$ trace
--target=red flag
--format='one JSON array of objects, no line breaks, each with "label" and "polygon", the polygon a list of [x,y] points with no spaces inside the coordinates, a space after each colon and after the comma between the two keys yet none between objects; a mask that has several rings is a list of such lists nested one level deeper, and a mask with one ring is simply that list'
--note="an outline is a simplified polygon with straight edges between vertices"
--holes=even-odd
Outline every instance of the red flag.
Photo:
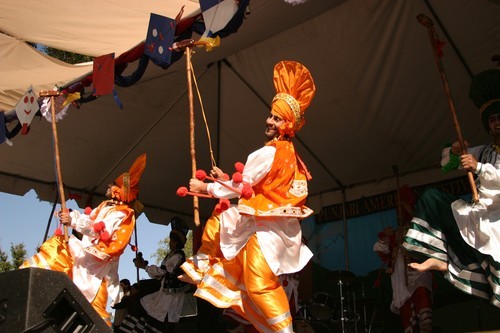
[{"label": "red flag", "polygon": [[113,93],[114,83],[114,64],[115,62],[114,53],[105,55],[94,58],[93,65],[93,96],[99,96]]}]

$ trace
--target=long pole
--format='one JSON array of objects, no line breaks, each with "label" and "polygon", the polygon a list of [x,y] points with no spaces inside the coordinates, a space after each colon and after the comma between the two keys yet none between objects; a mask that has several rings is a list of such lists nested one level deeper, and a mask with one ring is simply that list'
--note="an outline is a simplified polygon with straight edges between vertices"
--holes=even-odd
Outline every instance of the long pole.
[{"label": "long pole", "polygon": [[[436,32],[434,28],[434,25],[431,19],[423,14],[419,14],[417,17],[418,22],[427,28],[428,33],[433,51],[434,59],[439,71],[441,79],[448,102],[449,107],[451,112],[461,151],[461,154],[465,154],[466,150],[460,126],[456,113],[453,101],[451,95],[446,74],[440,60],[440,55],[438,51],[439,42],[436,36]],[[472,172],[468,171],[467,174],[471,188],[474,202],[478,203],[478,195],[476,186]]]},{"label": "long pole", "polygon": [[[41,97],[50,97],[51,101],[52,130],[53,136],[53,142],[55,159],[56,169],[56,177],[61,205],[61,210],[66,213],[66,202],[63,184],[63,182],[60,161],[59,145],[57,129],[56,121],[55,104],[55,97],[60,95],[60,92],[56,91],[41,91],[40,94]],[[68,227],[65,225],[63,225],[64,235],[65,241],[68,242]]]},{"label": "long pole", "polygon": [[399,225],[397,236],[397,247],[398,248],[394,249],[393,256],[392,266],[395,267],[395,263],[398,255],[401,250],[403,261],[403,264],[405,285],[408,286],[408,277],[406,257],[404,254],[404,249],[402,245],[405,234],[404,233],[404,223],[402,215],[402,209],[400,189],[400,179],[398,167],[395,165],[393,165],[393,169],[396,179],[396,195],[397,213],[398,227]]},{"label": "long pole", "polygon": [[[192,174],[192,178],[195,178],[197,169],[196,164],[195,138],[195,134],[194,105],[193,99],[192,80],[192,76],[191,51],[190,47],[186,47],[186,65],[187,73],[188,95],[190,115],[190,150],[191,158]],[[200,226],[199,211],[199,205],[197,196],[193,196],[193,219],[196,226]]]}]

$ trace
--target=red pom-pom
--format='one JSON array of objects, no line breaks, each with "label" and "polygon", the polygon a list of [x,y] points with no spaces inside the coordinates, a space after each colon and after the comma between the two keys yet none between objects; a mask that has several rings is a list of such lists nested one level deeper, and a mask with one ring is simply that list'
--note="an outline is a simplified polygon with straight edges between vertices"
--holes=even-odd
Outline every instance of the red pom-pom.
[{"label": "red pom-pom", "polygon": [[110,235],[107,231],[103,231],[102,233],[101,231],[100,238],[101,240],[105,242],[109,241],[110,237]]},{"label": "red pom-pom", "polygon": [[55,232],[54,233],[55,236],[61,236],[63,233],[61,229],[60,228],[56,228]]},{"label": "red pom-pom", "polygon": [[251,198],[253,194],[253,190],[250,184],[248,183],[244,183],[241,195],[242,198],[247,199]]},{"label": "red pom-pom", "polygon": [[223,174],[220,180],[224,181],[228,181],[230,179],[228,174],[227,173],[223,173]]},{"label": "red pom-pom", "polygon": [[177,190],[176,194],[179,196],[183,197],[187,195],[188,191],[189,190],[185,187],[179,187]]},{"label": "red pom-pom", "polygon": [[134,245],[130,244],[131,249],[133,252],[137,252],[137,247]]},{"label": "red pom-pom", "polygon": [[235,165],[235,167],[236,171],[242,173],[244,169],[244,164],[240,162],[236,162]]},{"label": "red pom-pom", "polygon": [[219,204],[221,211],[224,211],[228,209],[230,205],[230,203],[228,199],[221,198],[219,201]]},{"label": "red pom-pom", "polygon": [[284,280],[282,283],[283,287],[287,287],[289,283],[288,280]]},{"label": "red pom-pom", "polygon": [[91,211],[92,213],[92,208],[87,206],[84,210],[84,214],[89,215],[90,215]]},{"label": "red pom-pom", "polygon": [[221,206],[219,202],[218,204],[216,204],[215,208],[215,212],[216,214],[220,214],[223,210],[222,211]]},{"label": "red pom-pom", "polygon": [[203,181],[204,181],[207,176],[206,172],[205,171],[200,169],[196,171],[195,176],[198,180]]},{"label": "red pom-pom", "polygon": [[100,233],[105,227],[105,223],[103,221],[99,221],[101,222],[94,223],[93,228],[96,233]]},{"label": "red pom-pom", "polygon": [[237,183],[241,183],[243,181],[243,177],[241,173],[239,172],[235,172],[232,177],[233,182]]}]

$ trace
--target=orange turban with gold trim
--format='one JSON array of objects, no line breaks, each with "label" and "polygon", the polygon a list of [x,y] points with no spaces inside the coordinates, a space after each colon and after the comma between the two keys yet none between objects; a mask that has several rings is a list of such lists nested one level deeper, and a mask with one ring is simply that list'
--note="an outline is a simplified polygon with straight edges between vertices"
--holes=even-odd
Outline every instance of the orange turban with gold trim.
[{"label": "orange turban with gold trim", "polygon": [[129,203],[136,199],[138,195],[139,191],[139,182],[146,165],[146,154],[142,154],[135,160],[129,171],[122,174],[116,178],[114,182],[119,189],[119,191],[113,191],[113,197],[119,200]]},{"label": "orange turban with gold trim", "polygon": [[271,113],[285,120],[285,124],[279,129],[282,136],[294,137],[296,132],[300,130],[305,123],[304,113],[314,97],[316,89],[313,79],[308,69],[303,65],[294,61],[281,61],[274,66],[274,84],[277,95],[273,98]]}]

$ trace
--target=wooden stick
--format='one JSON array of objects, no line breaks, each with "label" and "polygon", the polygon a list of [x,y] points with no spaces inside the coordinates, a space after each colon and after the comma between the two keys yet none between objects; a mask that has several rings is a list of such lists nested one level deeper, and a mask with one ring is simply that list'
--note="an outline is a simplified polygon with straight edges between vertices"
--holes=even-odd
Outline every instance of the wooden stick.
[{"label": "wooden stick", "polygon": [[[417,17],[418,22],[427,28],[433,51],[434,59],[439,71],[441,79],[447,98],[449,107],[451,112],[461,151],[461,154],[465,154],[466,150],[460,126],[452,99],[451,94],[449,87],[447,78],[439,56],[437,47],[438,41],[436,38],[436,33],[433,24],[432,20],[423,14],[419,14]],[[468,178],[471,188],[472,192],[473,200],[476,204],[478,201],[478,194],[472,171],[468,171],[467,174]]]},{"label": "wooden stick", "polygon": [[[66,213],[66,203],[61,170],[60,161],[59,145],[58,138],[56,122],[55,103],[55,96],[59,96],[59,92],[55,91],[44,91],[40,92],[40,97],[46,97],[50,96],[51,102],[52,129],[54,142],[53,141],[55,160],[56,166],[58,191],[60,196],[61,206],[62,211]],[[68,228],[65,224],[63,227],[65,241],[68,242]]]},{"label": "wooden stick", "polygon": [[[196,164],[195,138],[194,104],[193,102],[192,79],[191,56],[191,51],[190,47],[186,47],[186,65],[187,73],[188,93],[190,116],[190,150],[191,156],[192,174],[192,178],[195,178],[197,169]],[[193,217],[195,225],[200,226],[198,197],[193,195],[193,207],[194,211]]]}]

